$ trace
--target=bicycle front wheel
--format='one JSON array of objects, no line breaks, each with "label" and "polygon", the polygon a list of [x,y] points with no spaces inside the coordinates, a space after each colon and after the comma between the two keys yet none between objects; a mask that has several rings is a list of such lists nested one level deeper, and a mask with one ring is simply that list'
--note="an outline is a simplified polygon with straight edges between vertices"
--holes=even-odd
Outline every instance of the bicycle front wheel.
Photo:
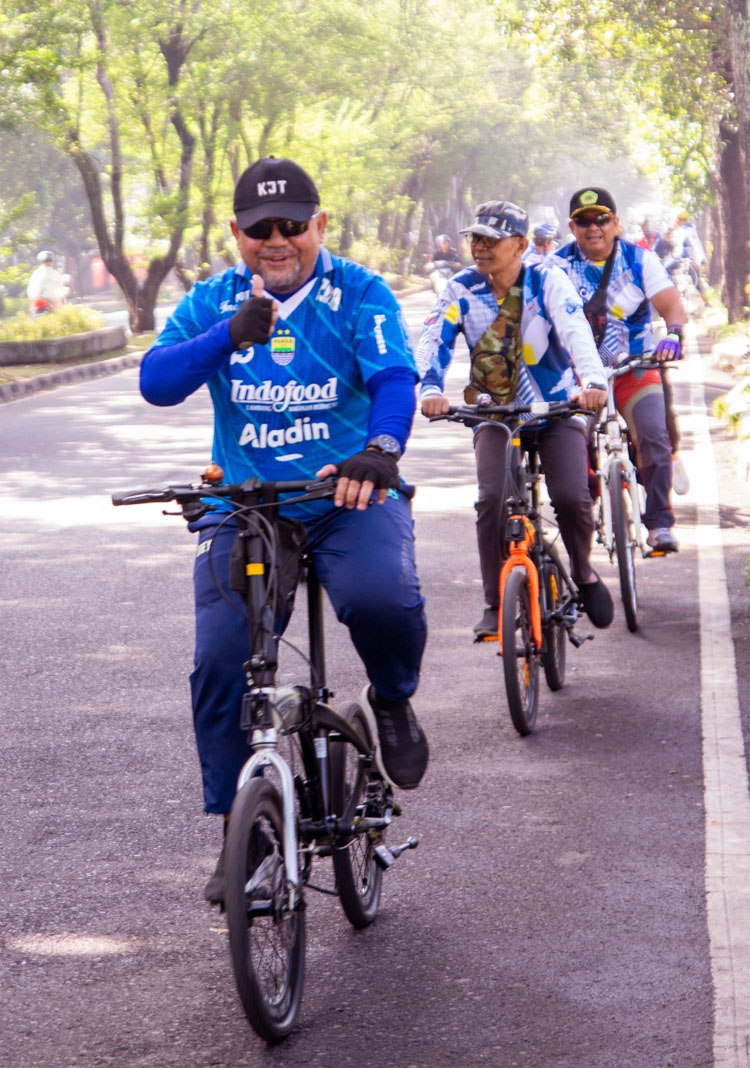
[{"label": "bicycle front wheel", "polygon": [[501,629],[503,652],[503,667],[507,700],[511,719],[515,728],[521,736],[527,736],[532,730],[536,720],[539,696],[539,655],[534,646],[531,625],[531,605],[528,579],[524,567],[514,567],[509,574],[503,591]]},{"label": "bicycle front wheel", "polygon": [[610,476],[610,493],[613,531],[618,568],[621,594],[627,627],[632,633],[638,629],[635,560],[635,542],[633,534],[630,495],[627,478],[622,464],[616,461],[612,464]]},{"label": "bicycle front wheel", "polygon": [[226,909],[230,951],[237,988],[245,1013],[257,1034],[271,1044],[281,1041],[292,1030],[300,1005],[304,979],[305,917],[301,900],[291,909],[282,835],[282,806],[278,792],[272,782],[254,777],[238,792],[232,807],[226,842]]},{"label": "bicycle front wheel", "polygon": [[[374,921],[379,906],[383,869],[376,863],[374,849],[384,836],[384,832],[373,834],[361,830],[346,841],[337,843],[332,858],[339,898],[346,917],[355,928],[364,928]],[[381,818],[385,812],[385,784],[372,766],[359,777],[359,751],[342,737],[331,741],[331,793],[333,809],[339,817],[347,810],[355,790],[357,791],[354,819]],[[353,725],[367,742],[371,744],[367,721],[360,705],[352,702],[341,709],[339,713]]]},{"label": "bicycle front wheel", "polygon": [[[541,657],[546,681],[550,690],[555,691],[561,689],[564,683],[566,664],[566,628],[559,620],[548,619],[546,624],[543,620],[543,642]],[[559,609],[562,599],[562,579],[558,566],[551,557],[546,557],[544,565],[545,608],[547,616]]]}]

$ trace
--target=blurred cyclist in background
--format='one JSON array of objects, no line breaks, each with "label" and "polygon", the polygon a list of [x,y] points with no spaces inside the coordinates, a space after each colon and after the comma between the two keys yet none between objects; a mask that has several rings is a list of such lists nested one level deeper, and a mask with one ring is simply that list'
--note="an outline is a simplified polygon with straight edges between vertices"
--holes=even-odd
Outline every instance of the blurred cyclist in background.
[{"label": "blurred cyclist in background", "polygon": [[60,272],[55,265],[55,257],[53,252],[46,250],[40,252],[37,256],[38,267],[31,274],[27,288],[27,294],[30,304],[30,311],[32,315],[48,311],[53,311],[59,308],[64,304],[69,292],[67,284],[68,277]]},{"label": "blurred cyclist in background", "polygon": [[461,258],[459,252],[452,244],[450,236],[446,234],[439,234],[435,239],[433,252],[428,257],[424,267],[425,272],[429,276],[432,287],[436,295],[440,295],[445,287],[446,282],[451,276],[462,268]]},{"label": "blurred cyclist in background", "polygon": [[641,235],[635,242],[637,246],[650,250],[654,250],[656,243],[660,238],[660,234],[651,228],[650,221],[647,217],[640,225]]},{"label": "blurred cyclist in background", "polygon": [[532,230],[532,245],[523,257],[523,264],[528,265],[538,264],[559,247],[560,232],[557,226],[551,223],[539,223]]},{"label": "blurred cyclist in background", "polygon": [[702,271],[707,260],[705,251],[696,229],[690,220],[688,212],[682,208],[677,214],[675,222],[670,234],[671,250],[671,258],[664,264],[671,277],[674,271],[679,267],[682,260],[686,258],[689,262],[689,270],[690,278],[704,303],[708,303],[702,279]]}]

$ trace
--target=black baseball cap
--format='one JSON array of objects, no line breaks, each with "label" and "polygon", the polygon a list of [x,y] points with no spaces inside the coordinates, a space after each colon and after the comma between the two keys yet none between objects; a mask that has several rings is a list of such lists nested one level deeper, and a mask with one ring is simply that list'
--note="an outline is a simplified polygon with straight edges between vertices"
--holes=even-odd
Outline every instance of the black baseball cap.
[{"label": "black baseball cap", "polygon": [[320,201],[318,190],[310,177],[300,166],[289,159],[270,156],[259,159],[245,170],[240,177],[234,190],[234,212],[238,228],[244,229],[266,218],[286,218],[296,221],[306,221],[310,219]]},{"label": "black baseball cap", "polygon": [[587,187],[578,191],[571,196],[569,213],[570,218],[574,218],[579,214],[585,211],[616,214],[616,205],[613,197],[608,191],[597,187]]},{"label": "black baseball cap", "polygon": [[459,231],[462,235],[471,233],[497,239],[516,235],[525,237],[528,230],[529,220],[528,215],[522,208],[511,202],[503,201],[481,203],[476,209],[475,217],[471,225]]}]

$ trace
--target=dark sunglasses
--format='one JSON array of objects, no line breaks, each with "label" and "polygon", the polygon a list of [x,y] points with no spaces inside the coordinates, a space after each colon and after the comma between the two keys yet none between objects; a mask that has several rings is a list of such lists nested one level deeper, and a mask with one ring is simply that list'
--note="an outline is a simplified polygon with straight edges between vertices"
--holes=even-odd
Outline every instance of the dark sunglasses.
[{"label": "dark sunglasses", "polygon": [[602,228],[608,224],[614,217],[611,213],[599,213],[595,214],[583,214],[578,216],[573,219],[575,225],[582,228],[586,228],[592,225]]},{"label": "dark sunglasses", "polygon": [[267,240],[271,236],[274,226],[278,228],[280,235],[285,238],[297,237],[307,232],[311,221],[321,213],[316,211],[307,222],[288,219],[264,219],[247,228],[243,228],[243,233],[249,238],[255,240]]}]

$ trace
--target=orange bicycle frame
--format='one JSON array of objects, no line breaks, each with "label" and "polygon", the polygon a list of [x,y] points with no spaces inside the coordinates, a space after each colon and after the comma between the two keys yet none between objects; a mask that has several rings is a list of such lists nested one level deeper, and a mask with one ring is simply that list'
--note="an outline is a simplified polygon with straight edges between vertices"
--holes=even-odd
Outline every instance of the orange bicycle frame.
[{"label": "orange bicycle frame", "polygon": [[[525,516],[516,515],[509,517],[509,521],[521,519],[523,525],[524,535],[522,539],[510,541],[510,554],[502,566],[499,582],[499,618],[502,622],[504,590],[508,575],[513,568],[521,566],[526,569],[529,585],[532,635],[537,651],[542,649],[542,629],[539,590],[539,574],[536,566],[529,556],[529,549],[535,542],[535,529],[530,520]],[[498,629],[499,652],[502,657],[502,624]]]}]

